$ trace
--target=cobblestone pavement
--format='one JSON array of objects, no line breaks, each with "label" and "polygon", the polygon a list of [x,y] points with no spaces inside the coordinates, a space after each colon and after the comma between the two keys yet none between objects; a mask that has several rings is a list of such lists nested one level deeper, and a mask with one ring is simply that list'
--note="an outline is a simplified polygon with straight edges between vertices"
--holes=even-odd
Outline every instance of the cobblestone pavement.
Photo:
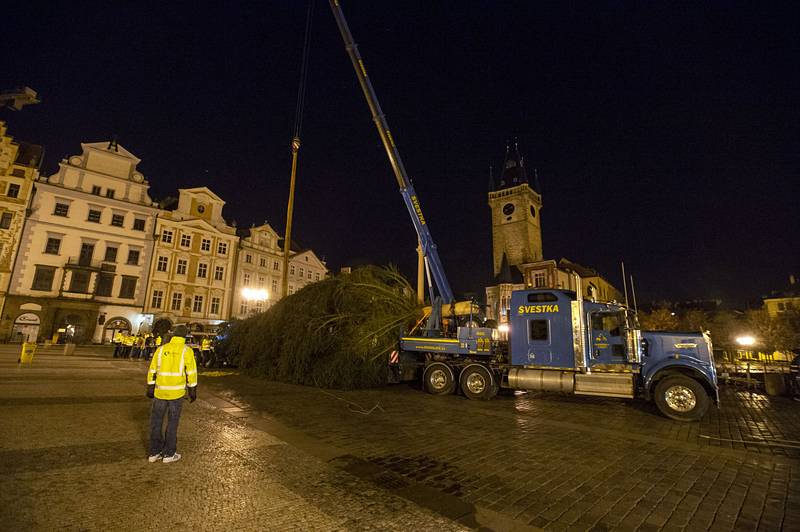
[{"label": "cobblestone pavement", "polygon": [[75,356],[36,355],[31,366],[17,366],[17,351],[6,347],[0,349],[0,529],[7,530],[336,530],[459,530],[465,527],[378,486],[259,429],[202,400],[184,406],[178,447],[184,458],[175,464],[147,463],[145,457],[150,402],[143,396],[145,364],[79,354]]},{"label": "cobblestone pavement", "polygon": [[772,398],[731,389],[723,389],[721,409],[713,408],[701,423],[678,423],[662,417],[644,402],[541,394],[509,394],[488,402],[472,402],[458,396],[434,397],[402,385],[377,390],[329,393],[325,391],[212,372],[201,376],[201,386],[226,400],[231,410],[247,419],[272,419],[391,473],[396,482],[429,488],[513,520],[551,530],[800,530],[800,405],[786,398]]}]

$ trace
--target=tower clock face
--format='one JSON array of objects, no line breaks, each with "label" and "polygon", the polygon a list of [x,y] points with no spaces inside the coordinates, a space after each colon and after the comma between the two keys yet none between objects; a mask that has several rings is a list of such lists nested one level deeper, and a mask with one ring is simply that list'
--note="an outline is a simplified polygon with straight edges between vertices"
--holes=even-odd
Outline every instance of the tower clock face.
[{"label": "tower clock face", "polygon": [[503,207],[503,212],[506,216],[510,216],[515,211],[515,207],[513,203],[506,203]]}]

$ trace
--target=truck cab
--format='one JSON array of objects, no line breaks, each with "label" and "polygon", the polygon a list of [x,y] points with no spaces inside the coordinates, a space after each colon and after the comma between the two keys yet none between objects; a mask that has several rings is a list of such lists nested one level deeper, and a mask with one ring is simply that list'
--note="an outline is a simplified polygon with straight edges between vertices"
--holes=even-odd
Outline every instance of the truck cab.
[{"label": "truck cab", "polygon": [[622,304],[584,301],[573,292],[560,290],[525,290],[512,293],[509,331],[511,368],[506,379],[511,388],[527,387],[536,382],[542,383],[535,389],[556,389],[582,395],[594,395],[626,398],[641,397],[655,401],[662,413],[674,419],[688,420],[701,418],[711,400],[718,400],[718,389],[710,338],[703,332],[671,332],[641,331],[637,327],[634,313]]}]

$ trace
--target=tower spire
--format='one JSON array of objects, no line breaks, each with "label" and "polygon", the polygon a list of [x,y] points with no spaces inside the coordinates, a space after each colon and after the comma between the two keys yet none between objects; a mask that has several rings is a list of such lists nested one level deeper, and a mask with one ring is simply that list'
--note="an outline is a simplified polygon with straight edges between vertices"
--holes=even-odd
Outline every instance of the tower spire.
[{"label": "tower spire", "polygon": [[518,140],[514,137],[514,149],[511,151],[511,143],[507,141],[506,148],[506,153],[501,174],[499,188],[508,188],[523,184],[528,184],[528,179],[526,171],[524,167],[524,161],[519,151]]}]

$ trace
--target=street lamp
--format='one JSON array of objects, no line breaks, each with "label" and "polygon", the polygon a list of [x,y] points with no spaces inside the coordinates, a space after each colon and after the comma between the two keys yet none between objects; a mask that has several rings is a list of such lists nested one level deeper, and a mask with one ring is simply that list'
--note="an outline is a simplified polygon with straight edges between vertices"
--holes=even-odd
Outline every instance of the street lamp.
[{"label": "street lamp", "polygon": [[743,335],[735,338],[736,343],[743,347],[751,347],[756,344],[756,339],[752,336],[748,335]]},{"label": "street lamp", "polygon": [[259,289],[249,288],[246,287],[241,289],[241,295],[245,300],[249,301],[253,301],[262,302],[268,300],[269,296],[267,290],[263,289]]}]

